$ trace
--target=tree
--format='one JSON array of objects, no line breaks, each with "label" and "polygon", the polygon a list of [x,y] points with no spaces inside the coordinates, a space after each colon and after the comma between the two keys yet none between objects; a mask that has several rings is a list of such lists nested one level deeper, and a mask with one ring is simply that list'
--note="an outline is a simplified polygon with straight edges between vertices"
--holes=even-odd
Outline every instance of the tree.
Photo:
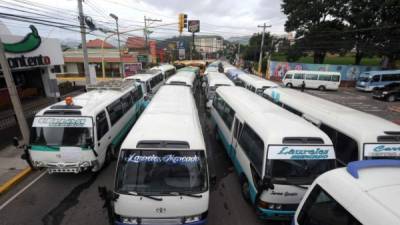
[{"label": "tree", "polygon": [[337,18],[337,15],[343,11],[342,9],[343,5],[342,1],[330,0],[323,1],[307,0],[283,0],[282,8],[288,19],[285,24],[285,30],[288,32],[296,31],[297,49],[303,51],[313,51],[314,63],[323,63],[325,57],[328,52],[333,53],[342,53],[348,51],[352,48],[353,44],[346,32],[348,28],[343,22],[342,20]]},{"label": "tree", "polygon": [[[247,46],[241,46],[241,50],[242,54],[244,60],[256,62],[258,62],[260,53],[261,42],[262,38],[262,33],[255,33],[257,34],[253,34],[249,41],[249,45]],[[273,52],[278,42],[277,41],[273,41],[274,38],[267,32],[264,37],[264,45],[263,49],[262,72],[265,72],[266,64],[267,60],[264,60],[264,57]]]}]

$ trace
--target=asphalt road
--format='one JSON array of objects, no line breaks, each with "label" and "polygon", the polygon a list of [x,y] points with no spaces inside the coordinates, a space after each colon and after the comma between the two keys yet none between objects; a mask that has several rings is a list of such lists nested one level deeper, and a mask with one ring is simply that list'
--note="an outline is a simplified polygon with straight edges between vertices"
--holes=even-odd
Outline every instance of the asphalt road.
[{"label": "asphalt road", "polygon": [[[80,225],[108,225],[107,211],[103,206],[103,202],[98,195],[98,186],[105,186],[112,189],[114,177],[115,167],[115,161],[97,174],[90,173],[74,174],[48,174],[43,171],[36,171],[9,192],[0,197],[0,225]],[[222,145],[216,141],[210,121],[205,112],[201,94],[195,96],[200,104],[198,108],[208,151],[210,174],[217,175],[217,184],[211,189],[208,224],[213,225],[230,225],[283,224],[262,221],[257,218],[252,207],[244,201],[241,195],[238,177],[234,172],[233,167]]]}]

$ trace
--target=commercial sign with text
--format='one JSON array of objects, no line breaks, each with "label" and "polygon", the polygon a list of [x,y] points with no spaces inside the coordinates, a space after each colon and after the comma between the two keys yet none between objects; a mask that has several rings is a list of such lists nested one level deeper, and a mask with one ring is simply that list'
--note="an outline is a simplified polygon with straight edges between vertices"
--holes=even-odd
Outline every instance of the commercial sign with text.
[{"label": "commercial sign with text", "polygon": [[364,156],[367,157],[389,157],[387,158],[396,157],[400,157],[400,144],[390,143],[380,143],[378,144],[365,144],[364,149]]},{"label": "commercial sign with text", "polygon": [[302,160],[318,160],[331,159],[335,159],[334,150],[332,146],[269,146],[268,151],[268,159],[279,159]]},{"label": "commercial sign with text", "polygon": [[132,76],[136,74],[141,70],[142,70],[142,63],[124,63],[124,76],[127,77]]}]

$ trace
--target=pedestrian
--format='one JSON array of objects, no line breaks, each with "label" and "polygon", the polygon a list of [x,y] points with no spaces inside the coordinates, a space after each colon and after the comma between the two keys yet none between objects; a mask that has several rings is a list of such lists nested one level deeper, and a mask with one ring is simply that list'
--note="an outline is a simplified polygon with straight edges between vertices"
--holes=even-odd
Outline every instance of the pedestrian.
[{"label": "pedestrian", "polygon": [[301,87],[301,91],[304,92],[305,86],[306,86],[304,81],[302,81]]}]

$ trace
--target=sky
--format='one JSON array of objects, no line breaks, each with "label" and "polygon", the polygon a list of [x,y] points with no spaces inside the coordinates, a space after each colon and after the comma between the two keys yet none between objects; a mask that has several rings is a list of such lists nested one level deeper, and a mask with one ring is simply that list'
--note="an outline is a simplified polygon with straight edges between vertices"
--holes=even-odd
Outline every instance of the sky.
[{"label": "sky", "polygon": [[[83,7],[85,15],[90,16],[96,25],[109,29],[115,29],[115,20],[108,15],[112,13],[119,16],[120,32],[127,32],[121,36],[122,42],[130,35],[143,36],[144,17],[163,20],[159,22],[150,23],[153,32],[150,36],[156,39],[160,39],[179,35],[177,28],[178,13],[186,13],[189,20],[200,20],[201,34],[208,35],[220,35],[225,38],[241,36],[249,36],[254,33],[261,32],[262,28],[256,27],[265,23],[272,26],[268,31],[274,34],[283,34],[286,17],[281,11],[281,0],[163,0],[84,0]],[[30,31],[28,27],[30,23],[4,19],[4,13],[14,14],[74,25],[78,25],[77,14],[77,0],[0,0],[0,19],[14,35],[24,35]],[[80,40],[80,33],[36,24],[40,34],[45,37],[59,38],[65,40]],[[86,39],[103,38],[108,34],[95,31]],[[117,38],[111,37],[109,42],[114,42]],[[184,31],[183,35],[190,35]]]}]

